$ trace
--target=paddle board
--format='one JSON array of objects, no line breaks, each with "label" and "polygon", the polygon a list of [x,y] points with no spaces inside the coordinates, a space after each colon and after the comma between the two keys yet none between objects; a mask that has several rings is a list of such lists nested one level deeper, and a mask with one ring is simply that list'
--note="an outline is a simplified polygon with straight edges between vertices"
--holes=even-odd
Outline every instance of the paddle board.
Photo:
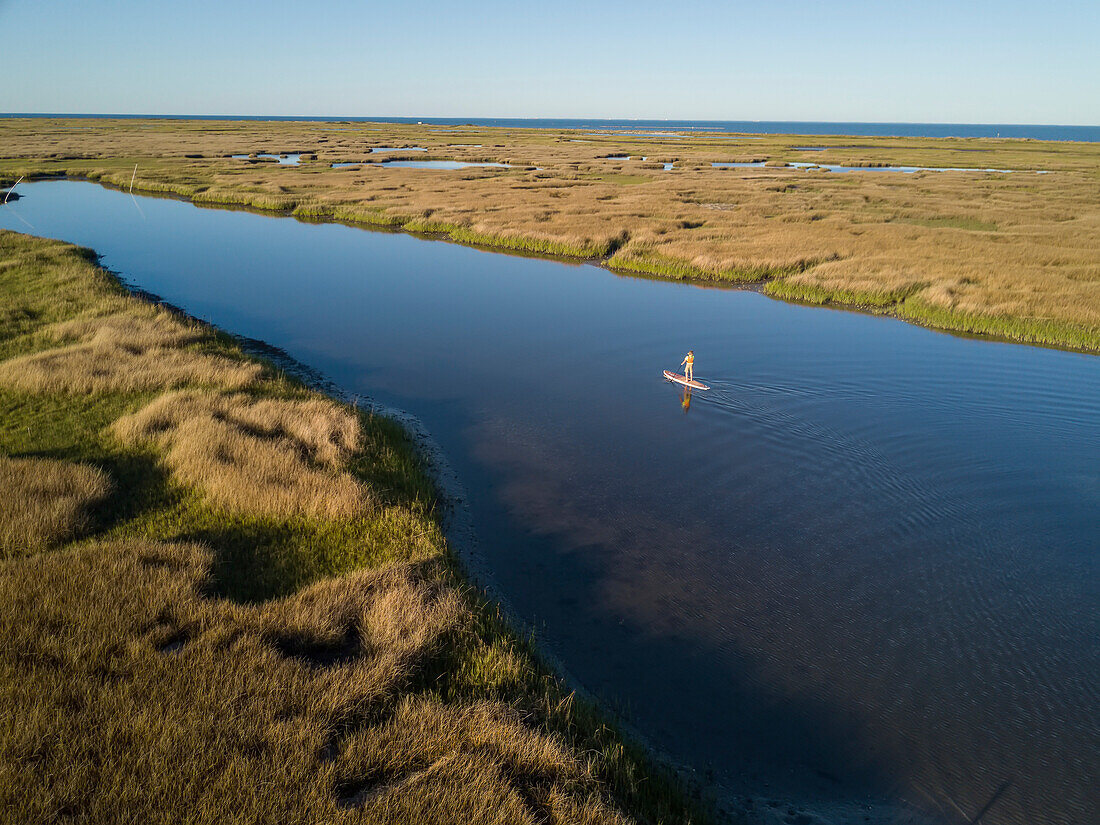
[{"label": "paddle board", "polygon": [[665,378],[669,380],[691,388],[702,390],[709,390],[711,387],[694,380],[688,380],[686,376],[666,370],[663,372]]}]

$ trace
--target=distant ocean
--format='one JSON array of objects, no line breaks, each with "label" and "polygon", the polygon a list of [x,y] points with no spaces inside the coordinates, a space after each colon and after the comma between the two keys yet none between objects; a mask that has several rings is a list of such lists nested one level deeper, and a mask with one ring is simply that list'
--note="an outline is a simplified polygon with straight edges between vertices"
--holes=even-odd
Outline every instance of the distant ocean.
[{"label": "distant ocean", "polygon": [[366,117],[156,115],[0,113],[0,117],[42,117],[235,120],[267,120],[290,121],[418,123],[447,127],[467,125],[492,127],[609,130],[637,132],[707,131],[753,134],[783,134],[813,136],[987,137],[1025,138],[1038,140],[1100,142],[1100,126],[1033,125],[1017,124],[874,123],[860,122],[657,120],[561,118],[455,118],[370,116]]}]

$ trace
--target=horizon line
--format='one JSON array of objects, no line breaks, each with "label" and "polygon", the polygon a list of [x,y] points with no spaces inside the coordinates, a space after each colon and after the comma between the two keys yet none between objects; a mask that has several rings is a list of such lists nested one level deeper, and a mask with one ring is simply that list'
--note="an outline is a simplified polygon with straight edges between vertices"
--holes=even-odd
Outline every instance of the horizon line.
[{"label": "horizon line", "polygon": [[423,119],[456,121],[463,120],[504,120],[635,121],[701,123],[757,123],[893,125],[982,126],[1016,126],[1086,128],[1100,128],[1100,124],[1082,123],[1000,122],[965,121],[851,120],[807,120],[760,118],[720,119],[716,118],[575,116],[450,115],[382,115],[276,114],[216,113],[139,113],[107,112],[0,112],[0,117],[118,118],[201,119],[228,118],[270,119],[337,120],[410,120]]}]

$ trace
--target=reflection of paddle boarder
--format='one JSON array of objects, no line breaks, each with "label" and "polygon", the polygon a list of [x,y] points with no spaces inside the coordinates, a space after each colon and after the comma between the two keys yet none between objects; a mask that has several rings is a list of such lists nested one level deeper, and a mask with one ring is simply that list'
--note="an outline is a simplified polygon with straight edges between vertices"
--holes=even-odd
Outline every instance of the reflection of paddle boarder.
[{"label": "reflection of paddle boarder", "polygon": [[683,410],[686,414],[689,411],[692,399],[692,391],[690,387],[685,386],[683,390],[681,405]]},{"label": "reflection of paddle boarder", "polygon": [[685,376],[689,382],[693,380],[693,369],[694,357],[693,350],[689,350],[689,351],[680,365],[685,367]]}]

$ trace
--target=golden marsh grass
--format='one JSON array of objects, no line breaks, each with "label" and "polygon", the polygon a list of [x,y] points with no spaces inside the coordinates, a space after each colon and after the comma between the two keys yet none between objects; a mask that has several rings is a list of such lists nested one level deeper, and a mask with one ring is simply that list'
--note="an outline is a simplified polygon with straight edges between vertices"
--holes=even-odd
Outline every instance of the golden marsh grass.
[{"label": "golden marsh grass", "polygon": [[8,458],[0,455],[0,489],[6,493],[4,506],[0,510],[0,559],[29,554],[70,541],[86,530],[91,523],[91,510],[106,499],[112,488],[110,478],[101,470],[91,466],[41,458]]},{"label": "golden marsh grass", "polygon": [[[346,800],[359,804],[368,822],[444,822],[436,812],[442,807],[461,807],[479,821],[509,823],[559,822],[624,825],[629,821],[609,805],[599,792],[589,765],[555,738],[539,735],[525,726],[514,710],[500,703],[479,703],[455,708],[425,699],[403,699],[392,717],[376,729],[360,732],[341,743],[340,757],[349,773],[339,781]],[[351,777],[377,777],[367,784]]]},{"label": "golden marsh grass", "polygon": [[[686,823],[711,821],[708,812],[685,796],[678,782],[608,726],[606,717],[567,692],[522,639],[458,577],[436,517],[433,490],[404,432],[393,422],[336,404],[268,367],[245,393],[111,386],[96,394],[28,393],[0,384],[0,493],[21,506],[0,511],[0,531],[42,536],[34,554],[18,539],[0,554],[0,808],[10,821],[249,823],[350,821],[398,823]],[[229,338],[129,299],[85,250],[0,231],[0,353],[11,360],[81,342],[106,359],[115,345],[201,351],[237,365],[242,355]],[[356,513],[342,518],[327,500],[306,513],[314,473],[318,494]]]},{"label": "golden marsh grass", "polygon": [[126,310],[107,315],[79,318],[53,325],[42,330],[42,335],[60,344],[79,343],[106,346],[117,346],[134,351],[157,347],[178,347],[197,342],[209,337],[209,332],[194,324],[185,323],[171,312],[150,306],[144,313],[130,307]]},{"label": "golden marsh grass", "polygon": [[[1100,144],[999,139],[814,137],[824,152],[800,152],[805,137],[587,135],[578,131],[471,127],[462,136],[463,147],[425,125],[355,124],[337,131],[316,123],[6,120],[0,125],[0,180],[67,174],[127,187],[135,162],[139,167],[135,190],[172,193],[204,203],[231,205],[437,233],[458,241],[556,255],[609,258],[611,267],[663,277],[768,281],[767,291],[775,297],[856,305],[937,327],[988,333],[1025,341],[1100,351]],[[422,170],[389,168],[369,151],[379,145],[425,147],[410,158],[513,162],[513,169]],[[1015,172],[827,172],[784,165],[800,161],[867,167],[887,165],[1011,169]],[[305,151],[299,167],[233,160],[231,153]],[[721,161],[765,161],[765,168],[712,168]],[[342,160],[368,161],[357,167],[330,168]],[[676,163],[670,171],[655,167],[657,161]]]},{"label": "golden marsh grass", "polygon": [[165,311],[151,308],[131,309],[107,315],[77,318],[42,328],[41,338],[63,345],[0,362],[0,382],[25,391],[40,393],[60,392],[74,394],[133,391],[194,385],[240,388],[253,384],[261,372],[258,364],[247,362],[233,362],[221,356],[206,354],[184,346],[210,337],[210,333],[182,322]]},{"label": "golden marsh grass", "polygon": [[0,362],[0,382],[29,392],[78,394],[145,390],[158,388],[198,385],[240,388],[253,383],[260,371],[258,365],[233,362],[227,359],[184,350],[159,347],[142,348],[136,352],[124,346],[109,344],[79,344]]},{"label": "golden marsh grass", "polygon": [[[9,711],[0,727],[0,805],[19,822],[44,822],[64,815],[89,821],[328,822],[350,815],[364,822],[625,823],[625,819],[608,805],[588,763],[568,750],[560,740],[529,728],[513,708],[501,703],[446,704],[428,695],[400,699],[467,617],[461,598],[409,565],[320,583],[287,599],[249,607],[208,599],[200,593],[212,563],[211,552],[198,545],[130,541],[97,544],[0,565],[0,700]],[[33,764],[37,780],[29,783],[21,772]]]},{"label": "golden marsh grass", "polygon": [[299,401],[268,399],[257,400],[243,395],[224,396],[192,392],[163,395],[141,410],[116,422],[111,431],[126,444],[151,443],[163,451],[165,462],[182,482],[199,487],[214,503],[234,510],[279,516],[308,515],[329,518],[347,518],[360,514],[370,505],[371,493],[343,469],[360,442],[358,419],[331,403],[319,400]]}]

